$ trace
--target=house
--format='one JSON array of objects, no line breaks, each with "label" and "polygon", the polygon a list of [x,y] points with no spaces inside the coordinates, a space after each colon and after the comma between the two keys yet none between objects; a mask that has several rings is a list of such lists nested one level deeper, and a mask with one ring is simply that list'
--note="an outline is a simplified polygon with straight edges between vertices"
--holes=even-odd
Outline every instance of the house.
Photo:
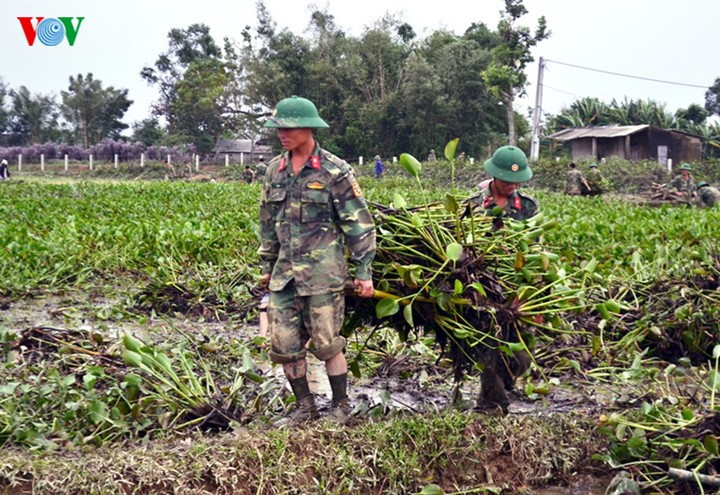
[{"label": "house", "polygon": [[547,137],[553,140],[569,144],[572,158],[577,159],[588,157],[597,161],[612,156],[630,160],[652,159],[663,165],[667,165],[669,158],[673,163],[686,162],[698,162],[702,156],[702,143],[699,137],[682,131],[671,129],[662,129],[648,125],[633,125],[623,126],[615,125],[565,129]]},{"label": "house", "polygon": [[231,139],[229,140],[218,140],[213,150],[215,158],[223,158],[227,155],[234,161],[242,163],[248,163],[257,162],[261,156],[267,160],[273,156],[273,147],[265,143],[262,139],[254,141],[250,139]]}]

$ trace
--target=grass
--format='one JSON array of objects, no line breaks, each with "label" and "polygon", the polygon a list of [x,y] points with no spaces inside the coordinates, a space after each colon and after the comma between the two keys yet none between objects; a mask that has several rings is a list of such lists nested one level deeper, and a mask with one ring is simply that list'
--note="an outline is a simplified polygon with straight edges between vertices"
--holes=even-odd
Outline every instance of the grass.
[{"label": "grass", "polygon": [[512,493],[515,488],[562,482],[578,472],[590,472],[598,466],[589,456],[604,440],[593,432],[595,426],[588,417],[558,416],[550,418],[513,417],[497,418],[448,412],[433,417],[411,416],[390,420],[372,421],[340,429],[321,423],[294,430],[255,427],[215,436],[194,434],[176,435],[146,444],[128,443],[95,449],[32,457],[22,451],[4,449],[0,454],[0,488],[11,492],[21,487],[36,494],[116,494],[120,493],[243,494],[370,493],[401,494],[420,493],[426,485],[437,484],[448,493],[468,493],[481,487]]}]

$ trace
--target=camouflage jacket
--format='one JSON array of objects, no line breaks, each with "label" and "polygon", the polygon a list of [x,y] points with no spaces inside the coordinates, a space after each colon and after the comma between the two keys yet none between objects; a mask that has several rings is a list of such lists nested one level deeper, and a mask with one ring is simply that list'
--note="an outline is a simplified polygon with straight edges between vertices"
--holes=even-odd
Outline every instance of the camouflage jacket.
[{"label": "camouflage jacket", "polygon": [[[533,198],[528,196],[517,190],[516,189],[508,199],[506,204],[502,211],[502,215],[517,220],[522,220],[530,218],[536,215],[539,210],[539,203]],[[492,210],[497,207],[494,201],[490,188],[491,181],[484,184],[479,194],[470,198],[472,205],[479,205],[484,209],[484,213],[488,215],[492,215]]]},{"label": "camouflage jacket", "polygon": [[698,191],[698,199],[700,200],[701,204],[710,207],[720,204],[720,192],[717,188],[710,186],[702,186]]},{"label": "camouflage jacket", "polygon": [[293,279],[299,296],[315,295],[342,290],[348,274],[346,248],[350,261],[356,268],[355,278],[363,280],[371,279],[371,265],[376,249],[376,236],[373,220],[350,166],[339,158],[316,146],[312,156],[302,167],[296,177],[293,173],[289,152],[276,156],[268,165],[261,196],[260,211],[260,229],[261,245],[259,250],[263,274],[271,274],[269,290],[280,291]]},{"label": "camouflage jacket", "polygon": [[677,191],[686,193],[688,197],[694,197],[696,189],[693,177],[690,175],[686,181],[681,174],[677,174],[672,180],[670,184],[671,188]]},{"label": "camouflage jacket", "polygon": [[606,185],[605,180],[598,169],[593,167],[589,171],[587,175],[586,179],[592,191],[603,193]]},{"label": "camouflage jacket", "polygon": [[582,183],[583,177],[582,173],[576,169],[572,169],[567,172],[567,176],[565,188],[565,193],[570,194],[581,194],[583,187]]}]

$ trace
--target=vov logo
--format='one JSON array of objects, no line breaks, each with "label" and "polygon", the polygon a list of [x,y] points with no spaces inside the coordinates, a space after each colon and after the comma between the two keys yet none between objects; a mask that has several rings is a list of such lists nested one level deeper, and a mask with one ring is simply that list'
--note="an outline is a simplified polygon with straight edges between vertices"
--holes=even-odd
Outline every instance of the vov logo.
[{"label": "vov logo", "polygon": [[[33,46],[37,38],[44,46],[55,46],[59,44],[66,38],[70,46],[74,45],[76,38],[84,17],[60,17],[56,18],[34,17],[36,21],[35,26],[33,26],[32,17],[18,17],[29,46]],[[76,27],[73,24],[73,19],[77,19]]]}]

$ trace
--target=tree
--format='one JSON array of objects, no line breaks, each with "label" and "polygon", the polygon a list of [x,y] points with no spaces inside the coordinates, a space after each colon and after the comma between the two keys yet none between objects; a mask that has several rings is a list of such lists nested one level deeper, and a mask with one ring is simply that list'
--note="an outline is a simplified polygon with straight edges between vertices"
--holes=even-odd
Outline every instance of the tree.
[{"label": "tree", "polygon": [[521,0],[505,0],[505,12],[501,11],[501,19],[498,25],[498,33],[500,37],[500,42],[493,50],[493,60],[488,68],[482,74],[486,83],[495,93],[501,97],[506,106],[508,129],[508,142],[512,145],[516,143],[514,117],[515,119],[514,104],[515,96],[523,96],[527,83],[526,66],[534,60],[531,54],[531,48],[541,41],[548,38],[551,33],[547,29],[545,17],[541,16],[534,34],[526,27],[516,25],[517,20],[528,12]]},{"label": "tree", "polygon": [[191,63],[176,87],[176,97],[170,108],[169,128],[171,133],[188,136],[196,146],[199,153],[207,154],[211,152],[217,139],[223,131],[223,95],[228,82],[228,76],[221,61],[210,59],[197,59]]},{"label": "tree", "polygon": [[119,90],[113,87],[103,88],[101,81],[94,78],[92,72],[86,75],[78,74],[76,78],[70,75],[68,91],[61,92],[63,102],[61,108],[62,114],[74,130],[75,138],[83,147],[87,148],[106,138],[116,139],[120,136],[120,132],[129,126],[121,121],[121,120],[132,103],[128,98],[128,89]]},{"label": "tree", "polygon": [[210,28],[204,24],[193,24],[185,29],[172,28],[168,34],[169,46],[168,51],[160,55],[156,61],[154,67],[147,66],[142,69],[140,74],[149,84],[157,86],[160,92],[160,99],[153,108],[155,115],[168,117],[172,106],[177,97],[177,86],[189,66],[195,61],[201,59],[219,59],[221,55],[221,50],[210,33]]},{"label": "tree", "polygon": [[8,139],[9,144],[23,146],[50,141],[59,135],[59,126],[58,122],[59,112],[54,96],[46,95],[32,95],[26,86],[22,86],[17,90],[10,90],[9,94],[11,101],[8,123],[9,134]]},{"label": "tree", "polygon": [[705,109],[712,114],[716,115],[720,115],[720,77],[715,80],[713,85],[706,91],[705,96]]},{"label": "tree", "polygon": [[166,135],[166,131],[161,126],[156,118],[148,118],[138,122],[133,123],[132,128],[132,140],[135,142],[141,142],[147,147],[160,144]]},{"label": "tree", "polygon": [[9,117],[9,113],[7,107],[8,93],[8,89],[4,81],[0,77],[0,145],[7,144],[3,141],[5,141],[5,133],[8,125]]}]

